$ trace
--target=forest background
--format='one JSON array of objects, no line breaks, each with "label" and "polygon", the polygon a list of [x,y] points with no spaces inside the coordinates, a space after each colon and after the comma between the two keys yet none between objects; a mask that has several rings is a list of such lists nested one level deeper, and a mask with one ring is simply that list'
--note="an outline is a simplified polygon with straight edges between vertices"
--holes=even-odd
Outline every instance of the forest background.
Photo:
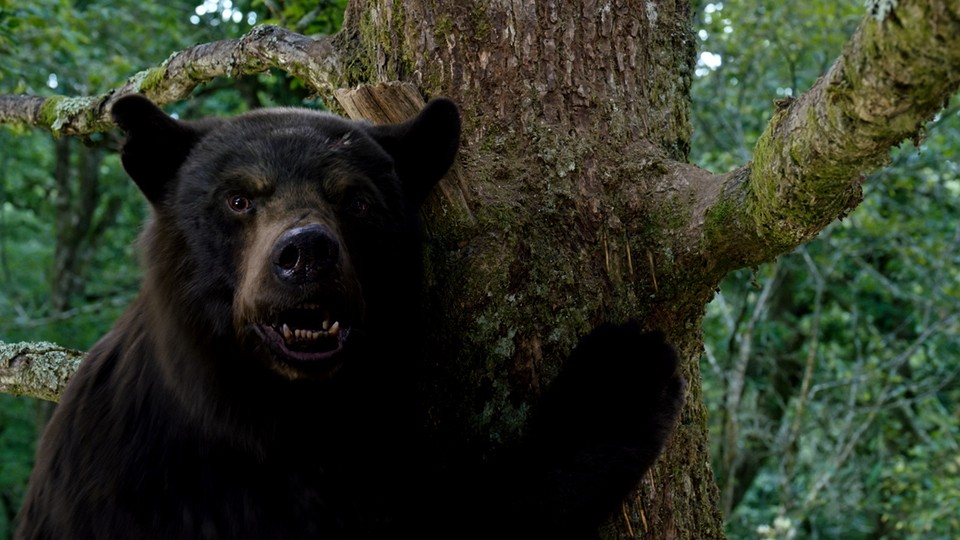
[{"label": "forest background", "polygon": [[[893,152],[891,165],[868,178],[864,204],[812,242],[770,264],[729,275],[708,308],[702,369],[711,430],[712,460],[730,538],[953,539],[960,532],[960,221],[960,104],[956,99],[928,125],[922,138]],[[46,340],[85,351],[104,332],[134,296],[140,280],[133,245],[147,206],[118,164],[116,133],[97,134],[82,140],[6,125],[0,128],[0,342]],[[152,3],[121,0],[38,0],[30,3],[0,0],[0,93],[88,95],[107,90],[121,80],[192,44],[239,36],[256,24],[271,22],[308,35],[331,34],[339,27],[345,2],[262,0]],[[717,173],[746,162],[777,100],[792,99],[825,72],[866,11],[861,0],[794,2],[740,1],[694,2],[699,59],[693,89],[694,136],[690,161]],[[0,395],[0,537],[7,537],[30,471],[35,440],[52,407],[48,402]],[[256,107],[289,104],[324,108],[294,80],[272,73],[203,85],[191,100],[167,108],[181,117],[234,113]]]}]

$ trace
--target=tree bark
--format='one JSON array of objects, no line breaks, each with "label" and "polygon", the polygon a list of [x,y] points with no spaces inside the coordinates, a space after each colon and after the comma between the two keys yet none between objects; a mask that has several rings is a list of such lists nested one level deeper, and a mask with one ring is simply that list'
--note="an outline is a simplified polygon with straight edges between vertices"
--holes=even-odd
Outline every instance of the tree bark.
[{"label": "tree bark", "polygon": [[57,401],[69,379],[79,366],[83,358],[82,352],[43,342],[27,343],[0,343],[0,392],[15,395],[26,395],[50,401]]},{"label": "tree bark", "polygon": [[[352,94],[334,89],[399,81],[413,84],[427,97],[446,95],[460,103],[465,124],[459,170],[445,180],[425,211],[431,377],[436,406],[432,416],[439,435],[496,447],[520,434],[527,413],[580,336],[602,321],[637,318],[648,328],[663,329],[683,357],[683,373],[691,383],[681,422],[663,458],[603,532],[609,538],[722,538],[722,525],[708,455],[706,413],[699,382],[702,316],[717,284],[731,270],[769,260],[814,237],[826,224],[850,211],[860,201],[861,173],[883,162],[890,146],[916,133],[960,84],[960,7],[956,2],[909,0],[877,3],[833,68],[806,96],[780,104],[749,165],[720,176],[686,164],[690,138],[690,87],[695,51],[689,2],[624,0],[439,2],[423,0],[353,0],[341,32],[332,39],[316,42],[273,27],[261,27],[243,38],[195,47],[132,79],[118,93],[139,90],[160,102],[183,98],[192,86],[210,77],[280,67],[304,79],[308,85],[352,115],[389,115],[416,107],[417,101],[404,85],[366,87]],[[103,129],[112,92],[78,114],[28,97],[0,98],[0,121],[21,120],[64,132]]]}]

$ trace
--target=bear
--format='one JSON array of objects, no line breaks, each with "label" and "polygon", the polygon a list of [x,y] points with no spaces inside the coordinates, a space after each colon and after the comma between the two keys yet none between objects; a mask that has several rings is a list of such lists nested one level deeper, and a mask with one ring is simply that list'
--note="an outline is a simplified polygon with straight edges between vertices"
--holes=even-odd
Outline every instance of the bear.
[{"label": "bear", "polygon": [[171,117],[144,96],[133,94],[116,99],[110,113],[126,137],[121,150],[122,165],[149,203],[151,214],[138,240],[144,279],[137,297],[109,331],[93,347],[68,386],[41,439],[15,537],[23,539],[152,538],[362,539],[401,535],[422,538],[590,538],[658,457],[677,421],[686,388],[675,351],[660,332],[645,332],[637,321],[599,326],[581,340],[534,412],[522,438],[496,456],[449,455],[427,431],[426,404],[410,334],[423,301],[421,235],[418,214],[428,194],[453,163],[459,148],[461,124],[457,106],[445,98],[432,99],[415,117],[398,124],[376,125],[300,108],[259,109],[233,117],[182,121]]}]

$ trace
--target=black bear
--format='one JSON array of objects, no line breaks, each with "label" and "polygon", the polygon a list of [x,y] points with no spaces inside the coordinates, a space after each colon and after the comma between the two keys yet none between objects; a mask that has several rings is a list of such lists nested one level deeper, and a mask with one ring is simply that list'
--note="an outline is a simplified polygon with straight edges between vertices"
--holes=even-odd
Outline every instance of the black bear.
[{"label": "black bear", "polygon": [[421,304],[421,256],[417,214],[425,197],[454,161],[460,138],[459,112],[449,100],[436,99],[406,123],[378,126],[300,109],[268,109],[225,119],[176,121],[141,95],[117,99],[111,113],[127,138],[122,150],[122,164],[151,204],[153,214],[140,237],[144,280],[140,294],[110,332],[95,345],[67,389],[39,445],[29,491],[19,517],[18,538],[284,538],[357,539],[405,535],[421,538],[589,537],[653,463],[673,427],[683,399],[684,381],[677,373],[677,355],[660,334],[642,332],[638,324],[603,325],[584,338],[536,412],[521,442],[491,459],[458,458],[451,464],[425,433],[424,403],[418,393],[416,361],[407,355],[416,307]]}]

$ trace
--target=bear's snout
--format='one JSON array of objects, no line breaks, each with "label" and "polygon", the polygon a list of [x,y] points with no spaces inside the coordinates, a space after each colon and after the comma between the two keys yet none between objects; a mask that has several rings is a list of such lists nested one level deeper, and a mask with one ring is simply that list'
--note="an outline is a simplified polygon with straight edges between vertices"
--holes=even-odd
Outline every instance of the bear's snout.
[{"label": "bear's snout", "polygon": [[271,259],[275,275],[286,284],[299,285],[315,281],[324,276],[338,264],[340,257],[340,242],[326,226],[318,224],[311,224],[286,230],[277,240],[272,250]]}]

